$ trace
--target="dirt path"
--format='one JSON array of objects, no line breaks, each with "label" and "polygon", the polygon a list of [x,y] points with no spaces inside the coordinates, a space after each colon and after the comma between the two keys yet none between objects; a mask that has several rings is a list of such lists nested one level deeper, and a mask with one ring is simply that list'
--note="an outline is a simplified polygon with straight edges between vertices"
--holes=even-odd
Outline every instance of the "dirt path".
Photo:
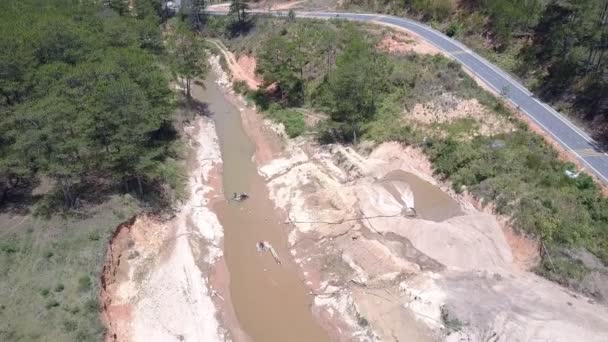
[{"label": "dirt path", "polygon": [[238,62],[233,53],[228,50],[221,41],[214,39],[209,39],[208,41],[215,45],[222,53],[226,61],[231,72],[232,77],[236,80],[243,81],[250,87],[248,88],[255,90],[259,88],[261,81],[256,78],[253,72],[256,70],[245,70]]}]

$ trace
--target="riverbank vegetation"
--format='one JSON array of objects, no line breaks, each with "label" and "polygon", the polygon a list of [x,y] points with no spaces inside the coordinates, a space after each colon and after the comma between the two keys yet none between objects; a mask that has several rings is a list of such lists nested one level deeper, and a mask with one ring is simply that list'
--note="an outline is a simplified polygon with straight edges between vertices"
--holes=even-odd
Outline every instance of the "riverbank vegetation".
[{"label": "riverbank vegetation", "polygon": [[[315,129],[321,142],[357,143],[361,139],[377,141],[397,141],[422,147],[432,161],[437,175],[451,183],[457,192],[468,191],[487,204],[493,205],[496,211],[512,218],[512,224],[521,232],[540,239],[544,258],[537,271],[547,277],[596,296],[602,296],[586,283],[586,276],[594,271],[575,257],[577,251],[589,251],[604,264],[608,262],[608,202],[591,178],[583,173],[576,179],[568,178],[564,172],[575,167],[559,160],[557,153],[538,135],[530,131],[499,99],[479,87],[456,63],[438,55],[396,55],[380,52],[377,47],[382,35],[377,29],[363,28],[347,22],[275,19],[259,19],[248,35],[230,38],[219,31],[213,33],[226,39],[225,44],[238,53],[253,53],[258,59],[257,72],[264,80],[262,90],[247,92],[247,96],[263,109],[280,107],[287,111],[294,107],[304,107],[329,114],[329,119],[320,123]],[[441,99],[450,102],[443,111],[453,110],[460,100],[480,105],[483,117],[466,116],[450,120],[433,120],[422,122],[416,118],[416,110],[438,106]],[[493,121],[495,128],[486,128]],[[212,27],[223,27],[216,22]]]},{"label": "riverbank vegetation", "polygon": [[117,225],[141,210],[165,210],[180,194],[182,180],[180,162],[179,128],[198,112],[187,98],[170,90],[170,80],[186,81],[183,88],[204,72],[200,59],[204,57],[199,39],[181,26],[163,33],[160,28],[168,13],[158,0],[115,1],[21,0],[0,3],[0,72],[0,341],[90,341],[103,339],[104,332],[98,300],[100,275],[109,239]]},{"label": "riverbank vegetation", "polygon": [[439,0],[381,1],[371,0],[349,0],[341,2],[342,8],[375,11],[414,18],[425,22],[464,43],[497,64],[519,77],[541,98],[586,125],[596,138],[603,143],[608,143],[608,46],[608,0],[573,1],[569,0],[487,0],[461,1]]}]

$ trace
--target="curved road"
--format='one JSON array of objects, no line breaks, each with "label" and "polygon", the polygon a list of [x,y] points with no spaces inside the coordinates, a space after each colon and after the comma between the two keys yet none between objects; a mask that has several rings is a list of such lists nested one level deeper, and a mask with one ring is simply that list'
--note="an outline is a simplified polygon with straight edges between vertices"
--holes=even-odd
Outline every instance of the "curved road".
[{"label": "curved road", "polygon": [[[523,112],[564,147],[579,159],[587,168],[598,176],[603,182],[608,183],[608,154],[602,152],[592,138],[566,118],[552,108],[533,97],[532,93],[502,70],[457,41],[423,24],[412,20],[388,15],[344,12],[295,11],[297,17],[328,19],[344,19],[367,22],[373,22],[395,26],[411,31],[415,33],[452,57],[493,90],[501,94]],[[274,11],[270,12],[253,10],[252,13],[269,14],[276,16],[286,16],[287,12]],[[208,13],[215,14],[226,14],[221,9],[216,11],[211,9]]]}]

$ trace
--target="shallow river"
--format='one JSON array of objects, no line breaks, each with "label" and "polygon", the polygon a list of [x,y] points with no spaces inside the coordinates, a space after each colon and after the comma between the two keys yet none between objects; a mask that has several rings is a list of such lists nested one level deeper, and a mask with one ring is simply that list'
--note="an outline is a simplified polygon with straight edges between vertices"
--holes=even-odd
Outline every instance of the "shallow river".
[{"label": "shallow river", "polygon": [[[224,252],[230,275],[230,291],[235,311],[240,324],[247,334],[256,342],[284,342],[288,341],[319,342],[328,341],[328,336],[313,318],[311,311],[312,298],[307,292],[296,265],[292,262],[287,246],[287,232],[288,226],[283,224],[270,199],[263,178],[258,175],[256,166],[252,159],[254,152],[254,146],[243,129],[239,110],[226,99],[213,79],[214,75],[211,73],[205,83],[205,90],[195,87],[199,93],[194,97],[204,99],[215,122],[223,160],[223,182],[226,201],[222,201],[214,208],[224,229]],[[268,252],[258,253],[256,243],[263,240],[268,241],[276,250],[283,264],[279,265]],[[247,192],[251,197],[242,203],[229,200],[234,192]]]}]

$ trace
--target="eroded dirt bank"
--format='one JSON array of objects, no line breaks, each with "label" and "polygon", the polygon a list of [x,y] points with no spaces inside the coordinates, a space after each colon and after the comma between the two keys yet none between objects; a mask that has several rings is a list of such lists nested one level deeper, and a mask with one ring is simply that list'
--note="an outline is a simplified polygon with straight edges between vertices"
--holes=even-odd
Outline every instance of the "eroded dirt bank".
[{"label": "eroded dirt bank", "polygon": [[112,239],[103,273],[101,298],[107,329],[106,341],[225,341],[226,330],[221,327],[216,316],[216,308],[212,300],[215,293],[209,286],[209,275],[217,258],[222,255],[221,242],[223,232],[215,214],[209,208],[213,195],[212,191],[220,182],[218,169],[222,164],[213,122],[208,118],[200,116],[196,118],[192,126],[186,128],[191,155],[188,159],[189,178],[187,183],[188,199],[182,204],[174,217],[158,217],[150,215],[141,215],[120,226]]}]

